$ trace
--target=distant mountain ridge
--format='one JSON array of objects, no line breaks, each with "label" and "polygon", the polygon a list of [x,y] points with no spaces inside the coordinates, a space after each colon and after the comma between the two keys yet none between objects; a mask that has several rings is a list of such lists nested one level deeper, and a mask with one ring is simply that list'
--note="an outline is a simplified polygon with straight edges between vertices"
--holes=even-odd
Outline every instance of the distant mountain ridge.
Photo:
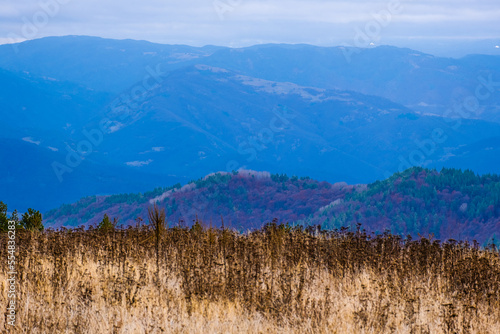
[{"label": "distant mountain ridge", "polygon": [[[345,47],[321,47],[309,45],[267,44],[241,48],[232,48],[211,46],[193,47],[182,45],[165,45],[133,40],[114,40],[85,36],[46,37],[13,45],[0,45],[0,67],[14,71],[28,71],[34,75],[51,77],[58,80],[75,82],[97,90],[117,93],[143,79],[147,67],[155,68],[160,65],[164,73],[185,66],[201,63],[237,71],[242,74],[274,81],[288,81],[304,86],[332,89],[353,90],[364,94],[381,96],[421,112],[443,115],[446,110],[457,103],[462,103],[466,97],[474,96],[477,86],[491,75],[493,82],[500,82],[500,56],[486,55],[471,55],[458,59],[437,57],[414,50],[389,46],[361,49]],[[481,103],[481,108],[469,116],[500,122],[500,96],[494,94]]]},{"label": "distant mountain ridge", "polygon": [[183,45],[167,45],[157,44],[145,41],[127,40],[117,40],[86,36],[65,36],[63,37],[49,37],[28,41],[13,45],[0,45],[0,68],[22,73],[27,72],[35,76],[45,76],[61,81],[78,83],[92,89],[116,94],[125,90],[135,83],[143,79],[147,72],[147,67],[154,69],[160,63],[164,72],[197,62],[199,58],[204,58],[222,47],[208,46],[200,48]]}]

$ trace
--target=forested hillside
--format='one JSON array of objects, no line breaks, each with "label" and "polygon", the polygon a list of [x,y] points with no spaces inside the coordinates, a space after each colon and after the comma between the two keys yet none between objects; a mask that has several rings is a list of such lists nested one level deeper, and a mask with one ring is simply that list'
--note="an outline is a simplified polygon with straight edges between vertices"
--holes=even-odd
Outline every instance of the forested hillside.
[{"label": "forested hillside", "polygon": [[369,231],[382,232],[389,228],[393,233],[416,236],[433,234],[436,238],[475,239],[484,241],[493,237],[497,239],[500,235],[500,176],[488,174],[480,176],[469,170],[443,169],[439,172],[416,167],[394,175],[388,179],[370,184],[365,192],[347,194],[345,199],[333,203],[317,212],[308,222],[320,225],[324,228],[332,229],[359,224]]},{"label": "forested hillside", "polygon": [[86,197],[74,204],[67,204],[44,214],[45,225],[49,227],[72,227],[98,225],[105,213],[119,225],[133,225],[147,223],[147,210],[153,203],[165,209],[169,226],[180,224],[189,226],[197,218],[207,225],[220,226],[223,218],[225,226],[240,230],[259,229],[266,223],[276,219],[281,222],[293,224],[320,225],[324,229],[336,229],[347,228],[356,231],[358,224],[370,233],[388,231],[405,236],[432,235],[439,239],[476,240],[482,243],[492,242],[500,236],[500,176],[490,174],[479,176],[472,172],[453,169],[432,170],[415,167],[394,175],[383,181],[378,181],[369,185],[348,185],[344,183],[331,184],[301,177],[250,171],[212,174],[183,186],[179,184],[144,193]]},{"label": "forested hillside", "polygon": [[160,188],[144,193],[86,197],[74,204],[63,205],[59,209],[48,211],[44,217],[46,225],[54,227],[64,226],[68,227],[87,226],[100,223],[105,213],[118,220],[117,224],[133,225],[147,219],[147,209],[154,203],[165,209],[168,223],[172,225],[181,224],[191,225],[197,217],[207,225],[211,223],[215,226],[221,226],[223,217],[225,226],[243,230],[255,228],[261,228],[263,224],[276,218],[280,221],[291,222],[305,219],[320,208],[340,198],[355,188],[344,183],[332,184],[313,180],[307,177],[289,177],[283,174],[270,174],[266,172],[241,171],[230,173],[218,173],[210,175],[182,186],[178,184],[171,187]]}]

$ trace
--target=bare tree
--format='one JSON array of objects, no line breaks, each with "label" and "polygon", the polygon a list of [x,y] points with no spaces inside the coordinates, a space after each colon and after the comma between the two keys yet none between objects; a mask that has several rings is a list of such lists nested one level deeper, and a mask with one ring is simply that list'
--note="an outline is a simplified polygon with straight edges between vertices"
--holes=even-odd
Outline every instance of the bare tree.
[{"label": "bare tree", "polygon": [[159,280],[159,256],[160,240],[163,233],[167,228],[166,216],[164,208],[159,208],[156,203],[153,206],[148,208],[148,216],[150,224],[153,228],[155,232],[156,244],[156,257],[157,277]]}]

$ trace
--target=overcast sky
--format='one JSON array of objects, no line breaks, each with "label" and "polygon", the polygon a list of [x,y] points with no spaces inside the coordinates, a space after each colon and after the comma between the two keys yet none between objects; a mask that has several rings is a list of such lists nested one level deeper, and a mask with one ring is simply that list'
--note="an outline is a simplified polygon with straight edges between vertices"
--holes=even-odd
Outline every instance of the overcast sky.
[{"label": "overcast sky", "polygon": [[130,38],[148,40],[153,42],[199,46],[211,44],[237,47],[269,42],[304,43],[319,45],[340,45],[391,44],[435,40],[460,40],[497,39],[493,48],[500,43],[500,0],[392,0],[388,1],[370,0],[333,1],[319,0],[299,1],[291,0],[88,0],[2,0],[0,4],[0,44],[49,36],[72,35],[88,35],[120,39]]}]

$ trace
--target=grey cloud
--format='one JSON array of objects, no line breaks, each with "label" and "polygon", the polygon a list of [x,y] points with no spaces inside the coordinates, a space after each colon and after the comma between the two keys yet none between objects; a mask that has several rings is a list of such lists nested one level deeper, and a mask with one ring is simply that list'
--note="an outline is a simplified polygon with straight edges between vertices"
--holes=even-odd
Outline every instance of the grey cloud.
[{"label": "grey cloud", "polygon": [[[399,0],[381,1],[337,1],[315,0],[310,1],[262,0],[192,0],[188,1],[154,0],[135,1],[129,0],[44,0],[40,2],[24,0],[4,0],[0,6],[0,43],[13,41],[13,35],[20,39],[28,39],[54,35],[91,35],[112,38],[125,38],[142,39],[163,43],[179,43],[195,45],[212,44],[234,46],[241,46],[263,42],[309,43],[325,45],[350,44],[357,30],[363,30],[376,14],[389,9],[390,4]],[[500,27],[497,23],[500,15],[500,4],[496,1],[449,0],[433,1],[401,0],[401,11],[391,16],[390,23],[379,31],[379,40],[395,38],[439,35],[444,37],[463,38],[491,38],[500,35]],[[44,24],[36,24],[37,14],[39,21],[49,3],[54,10],[54,3],[59,6]],[[26,20],[37,27],[36,34],[26,34]]]}]

